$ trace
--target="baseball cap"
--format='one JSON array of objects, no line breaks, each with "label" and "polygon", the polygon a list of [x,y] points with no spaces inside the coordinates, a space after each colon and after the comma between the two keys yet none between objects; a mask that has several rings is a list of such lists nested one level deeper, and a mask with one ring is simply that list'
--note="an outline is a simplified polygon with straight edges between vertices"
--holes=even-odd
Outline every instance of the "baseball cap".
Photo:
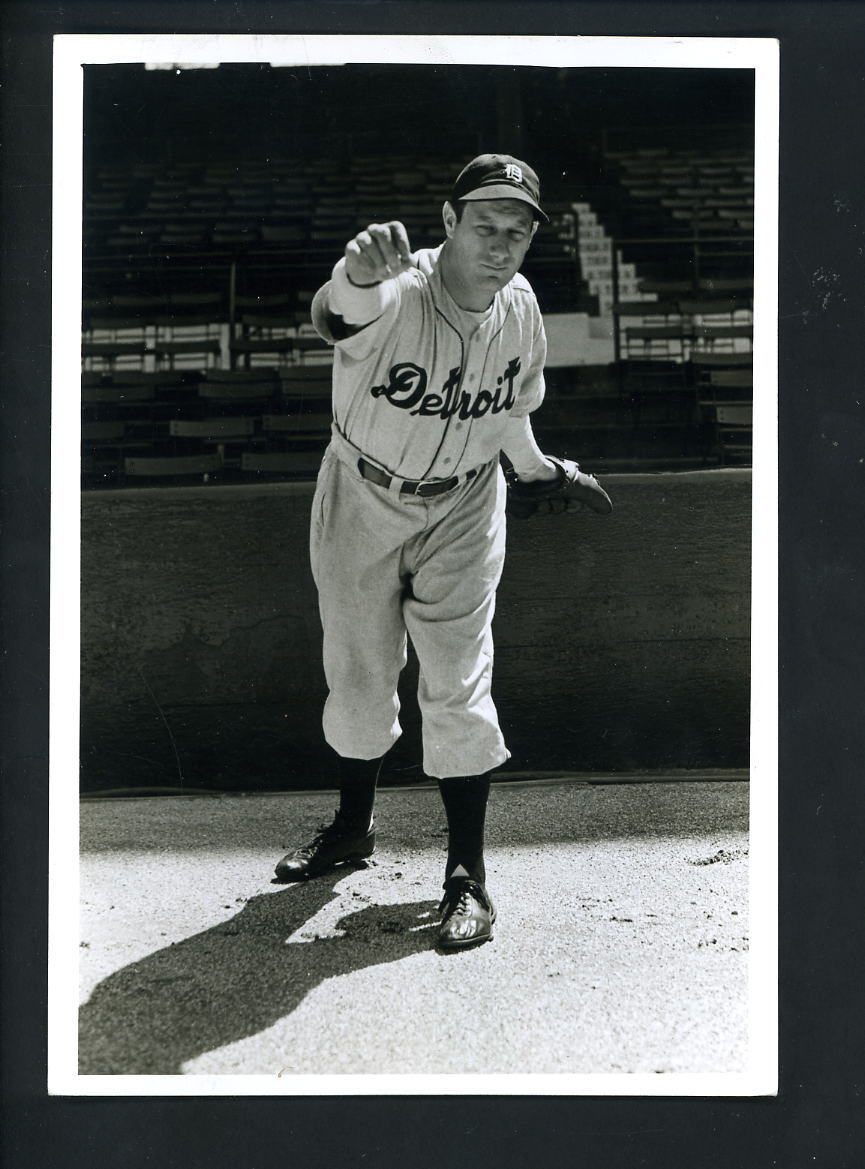
[{"label": "baseball cap", "polygon": [[498,154],[482,154],[467,164],[457,178],[453,188],[451,202],[460,200],[475,201],[495,199],[515,199],[529,204],[543,221],[550,221],[539,205],[539,181],[536,172],[526,163],[510,155]]}]

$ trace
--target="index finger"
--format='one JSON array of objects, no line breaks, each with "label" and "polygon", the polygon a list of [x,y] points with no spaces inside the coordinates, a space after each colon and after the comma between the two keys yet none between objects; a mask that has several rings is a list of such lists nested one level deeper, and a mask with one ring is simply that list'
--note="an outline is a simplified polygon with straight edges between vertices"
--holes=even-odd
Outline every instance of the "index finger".
[{"label": "index finger", "polygon": [[403,262],[407,263],[410,258],[411,251],[406,229],[404,225],[398,221],[394,221],[389,224],[392,244]]}]

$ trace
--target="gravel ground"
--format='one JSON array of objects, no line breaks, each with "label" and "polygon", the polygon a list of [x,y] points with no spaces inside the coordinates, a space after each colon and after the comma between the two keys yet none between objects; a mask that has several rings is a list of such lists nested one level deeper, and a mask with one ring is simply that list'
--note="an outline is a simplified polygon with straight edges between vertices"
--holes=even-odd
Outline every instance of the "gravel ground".
[{"label": "gravel ground", "polygon": [[433,949],[445,845],[444,815],[435,789],[383,790],[378,800],[379,846],[372,862],[293,887],[271,884],[273,862],[331,816],[334,796],[326,793],[84,801],[81,810],[80,1074],[233,1074],[237,1075],[474,1073],[737,1072],[747,1059],[748,784],[739,782],[691,782],[609,785],[551,783],[494,785],[488,820],[488,884],[500,912],[492,943],[449,956]]}]

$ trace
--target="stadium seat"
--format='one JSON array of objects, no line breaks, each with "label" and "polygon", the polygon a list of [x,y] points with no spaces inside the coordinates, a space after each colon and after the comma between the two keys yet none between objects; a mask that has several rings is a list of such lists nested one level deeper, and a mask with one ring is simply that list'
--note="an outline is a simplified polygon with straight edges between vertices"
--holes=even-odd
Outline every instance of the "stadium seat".
[{"label": "stadium seat", "polygon": [[169,432],[172,437],[197,438],[207,440],[221,440],[241,438],[252,436],[255,431],[255,418],[240,416],[221,416],[195,420],[185,419],[172,419],[169,423]]},{"label": "stadium seat", "polygon": [[327,412],[306,414],[300,413],[286,414],[267,414],[262,417],[262,429],[267,434],[275,434],[304,437],[329,437],[331,425],[331,413]]},{"label": "stadium seat", "polygon": [[753,454],[753,410],[751,404],[737,404],[715,404],[714,409],[715,428],[721,464],[750,462]]},{"label": "stadium seat", "polygon": [[242,455],[241,467],[242,471],[268,474],[281,473],[307,477],[316,473],[320,467],[322,455],[320,449],[311,451],[257,452],[247,452]]},{"label": "stadium seat", "polygon": [[209,453],[188,456],[132,457],[124,459],[124,471],[128,477],[140,477],[155,478],[197,476],[203,477],[221,469],[223,460],[219,453]]}]

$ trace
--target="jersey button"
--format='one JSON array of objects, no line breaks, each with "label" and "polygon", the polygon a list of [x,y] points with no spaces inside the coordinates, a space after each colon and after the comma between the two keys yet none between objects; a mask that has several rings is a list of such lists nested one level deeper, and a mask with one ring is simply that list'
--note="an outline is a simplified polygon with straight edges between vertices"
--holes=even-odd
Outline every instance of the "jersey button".
[{"label": "jersey button", "polygon": [[459,422],[455,424],[455,429],[458,431],[462,429],[463,427],[463,423]]},{"label": "jersey button", "polygon": [[469,381],[473,383],[476,379],[476,374],[473,373],[469,375]]},{"label": "jersey button", "polygon": [[447,466],[452,462],[451,458],[447,457],[446,456],[443,460],[443,464]]}]

